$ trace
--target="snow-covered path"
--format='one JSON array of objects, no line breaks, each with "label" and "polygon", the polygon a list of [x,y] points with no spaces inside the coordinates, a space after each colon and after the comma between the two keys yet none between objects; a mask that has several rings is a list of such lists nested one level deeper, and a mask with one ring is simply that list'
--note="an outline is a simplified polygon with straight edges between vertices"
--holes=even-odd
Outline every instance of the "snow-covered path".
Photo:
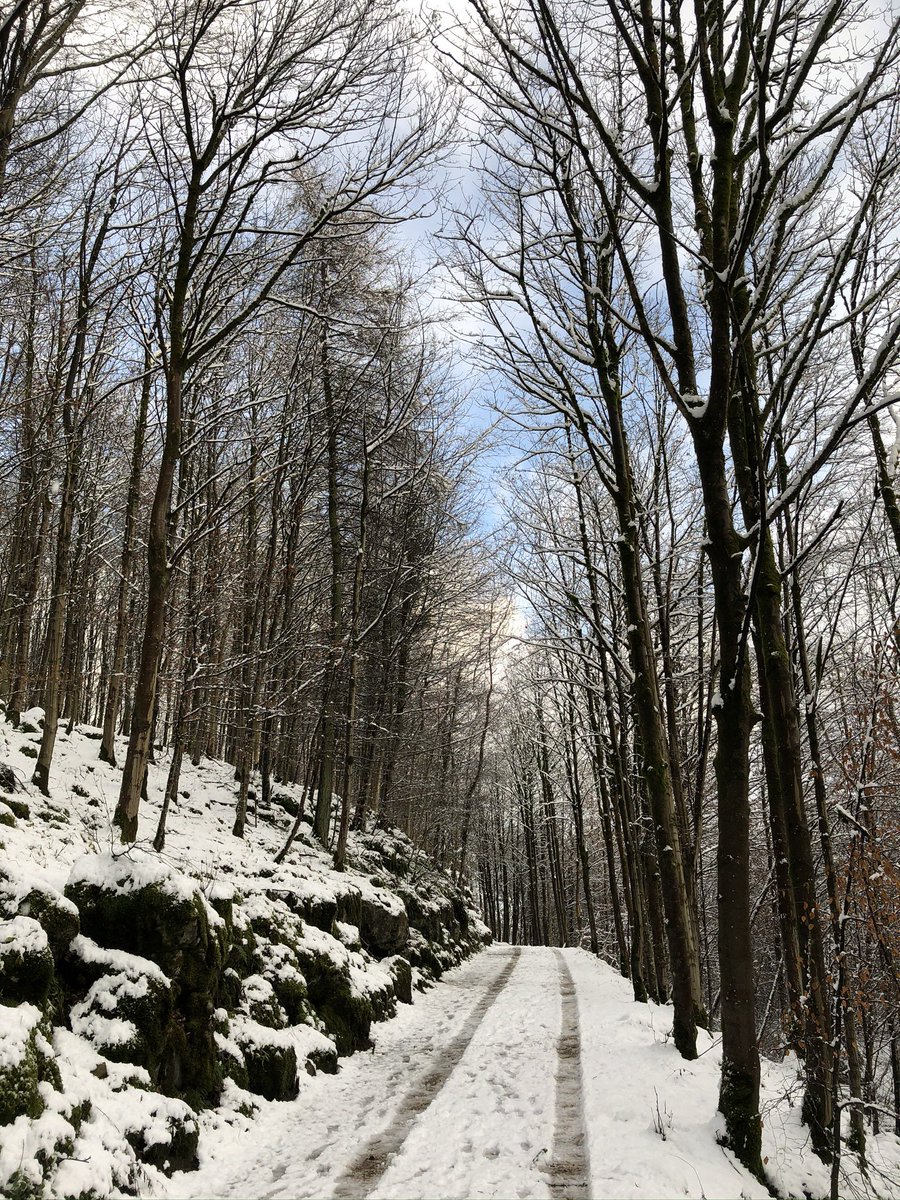
[{"label": "snow-covered path", "polygon": [[433,1198],[443,1200],[484,1197],[584,1200],[588,1197],[764,1197],[768,1195],[716,1142],[717,1053],[710,1039],[696,1063],[681,1060],[668,1036],[670,1009],[633,1003],[627,982],[583,951],[497,946],[470,959],[391,1021],[373,1028],[375,1050],[343,1060],[339,1075],[310,1078],[293,1103],[266,1103],[254,1120],[210,1116],[201,1145],[201,1170],[174,1177],[166,1187],[167,1197],[257,1200]]}]

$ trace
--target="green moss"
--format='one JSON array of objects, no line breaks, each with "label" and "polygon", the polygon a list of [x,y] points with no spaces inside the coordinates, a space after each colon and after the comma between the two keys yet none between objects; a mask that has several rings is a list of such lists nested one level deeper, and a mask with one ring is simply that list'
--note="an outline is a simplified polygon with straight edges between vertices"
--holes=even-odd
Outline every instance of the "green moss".
[{"label": "green moss", "polygon": [[271,1100],[291,1100],[298,1094],[296,1053],[293,1047],[274,1044],[247,1043],[242,1045],[247,1073],[247,1090]]},{"label": "green moss", "polygon": [[198,892],[189,898],[172,896],[159,885],[149,885],[130,892],[112,892],[89,882],[67,886],[65,895],[80,908],[82,931],[104,946],[126,950],[155,961],[174,982],[174,1014],[167,1030],[157,1070],[158,1086],[167,1094],[184,1096],[195,1108],[217,1102],[223,1079],[213,1036],[212,1016],[219,994],[224,966],[231,949],[226,921],[210,921],[204,898]]},{"label": "green moss", "polygon": [[72,940],[80,931],[79,914],[59,896],[47,891],[33,889],[26,896],[24,900],[19,906],[19,912],[37,920],[46,933],[51,952],[55,960],[59,961],[69,946]]},{"label": "green moss", "polygon": [[23,1056],[18,1063],[0,1068],[0,1125],[10,1124],[23,1114],[34,1120],[44,1111],[44,1102],[38,1087],[41,1076],[41,1058],[35,1040],[39,1029],[36,1025],[28,1037]]},{"label": "green moss", "polygon": [[54,960],[49,948],[45,945],[39,949],[28,947],[16,941],[0,944],[0,1001],[7,1004],[17,1004],[26,1000],[43,1009],[47,1001],[54,979]]},{"label": "green moss", "polygon": [[[159,1075],[161,1062],[170,1037],[173,1008],[172,995],[169,987],[156,979],[146,976],[137,981],[121,976],[117,985],[115,976],[101,979],[97,1001],[89,1002],[84,1014],[85,1018],[91,1012],[128,1021],[134,1026],[135,1034],[128,1042],[95,1043],[99,1052],[112,1061],[131,1063],[145,1068],[155,1083]],[[110,992],[117,998],[114,1014],[98,998]],[[136,988],[145,990],[143,995],[134,995]]]},{"label": "green moss", "polygon": [[308,995],[306,986],[302,979],[278,975],[272,975],[269,979],[275,996],[286,1016],[288,1025],[311,1024],[312,1011],[308,999]]},{"label": "green moss", "polygon": [[294,946],[303,939],[304,922],[299,915],[280,906],[274,906],[268,911],[255,915],[252,924],[253,932],[259,937],[265,938],[272,942]]},{"label": "green moss", "polygon": [[226,960],[226,966],[235,972],[238,977],[245,977],[255,970],[254,964],[257,947],[257,942],[254,931],[249,922],[242,918],[238,921],[236,912],[233,919],[232,936]]},{"label": "green moss", "polygon": [[207,996],[197,993],[181,999],[181,1009],[184,1015],[179,1027],[183,1034],[180,1058],[180,1078],[177,1086],[161,1089],[181,1096],[194,1108],[202,1108],[216,1104],[221,1093],[223,1076],[212,1026],[212,1010]]},{"label": "green moss", "polygon": [[348,970],[328,956],[301,944],[297,948],[297,955],[301,970],[306,980],[310,1004],[323,1023],[327,1031],[335,1040],[339,1053],[346,1054],[370,1046],[369,1034],[373,1013],[372,1006],[368,999],[354,995]]},{"label": "green moss", "polygon": [[157,1085],[164,1094],[183,1098],[192,1108],[201,1109],[215,1104],[220,1094],[224,1076],[218,1051],[210,1025],[200,1029],[198,1036],[188,1036],[186,1025],[176,1018],[170,1029],[164,1054],[160,1066]]},{"label": "green moss", "polygon": [[362,899],[361,894],[356,888],[351,888],[337,896],[336,919],[359,928],[362,921]]},{"label": "green moss", "polygon": [[243,988],[241,979],[237,971],[229,966],[225,970],[220,981],[217,997],[218,1006],[223,1007],[230,1013],[234,1013],[241,1003]]},{"label": "green moss", "polygon": [[274,992],[268,995],[247,1000],[245,995],[245,1003],[246,1011],[250,1018],[259,1024],[272,1029],[284,1029],[289,1023],[286,1014],[274,994]]},{"label": "green moss", "polygon": [[4,1200],[43,1200],[43,1187],[29,1178],[21,1169],[17,1169],[7,1181],[4,1187]]},{"label": "green moss", "polygon": [[309,924],[325,932],[331,932],[338,908],[336,900],[321,896],[305,897],[298,905],[303,918]]},{"label": "green moss", "polygon": [[174,897],[159,885],[153,884],[127,892],[111,891],[90,882],[66,886],[65,894],[79,909],[82,931],[102,946],[124,950],[156,962],[167,975],[195,983],[216,970],[217,940],[211,937],[205,907],[198,893],[190,898]]},{"label": "green moss", "polygon": [[322,1047],[311,1051],[307,1054],[306,1067],[307,1073],[312,1074],[318,1071],[329,1074],[337,1074],[338,1066],[338,1056],[336,1048],[328,1048]]},{"label": "green moss", "polygon": [[316,1009],[328,1032],[334,1039],[339,1054],[348,1054],[361,1049],[368,1049],[371,1045],[369,1034],[372,1021],[375,1016],[372,1004],[368,998],[352,995],[348,986],[346,990],[337,991]]},{"label": "green moss", "polygon": [[225,923],[226,933],[229,943],[233,940],[234,922],[234,901],[232,897],[214,896],[208,902],[211,907]]},{"label": "green moss", "polygon": [[396,995],[393,983],[370,993],[367,998],[371,1011],[371,1020],[376,1021],[381,1021],[389,1019],[396,1015]]},{"label": "green moss", "polygon": [[400,1002],[412,1004],[412,971],[410,962],[404,957],[396,957],[391,961],[390,970],[396,996]]},{"label": "green moss", "polygon": [[174,1171],[193,1170],[198,1166],[197,1152],[199,1139],[199,1126],[193,1114],[180,1114],[166,1113],[166,1134],[163,1139],[149,1144],[144,1139],[145,1133],[144,1129],[126,1131],[126,1137],[140,1161],[155,1167],[170,1176]]},{"label": "green moss", "polygon": [[26,801],[12,796],[4,795],[3,802],[12,812],[16,818],[26,820],[30,818],[30,806]]},{"label": "green moss", "polygon": [[20,753],[28,758],[37,759],[38,755],[38,747],[30,742],[25,742],[20,747]]},{"label": "green moss", "polygon": [[16,817],[9,808],[5,806],[0,807],[0,825],[12,828],[16,828]]},{"label": "green moss", "polygon": [[230,1049],[219,1045],[219,1061],[223,1076],[229,1078],[240,1088],[247,1090],[248,1086],[248,1074],[246,1064],[242,1053],[240,1056]]},{"label": "green moss", "polygon": [[430,942],[420,934],[416,938],[411,938],[404,954],[410,964],[429,976],[436,979],[443,974],[443,967],[439,957],[440,947]]}]

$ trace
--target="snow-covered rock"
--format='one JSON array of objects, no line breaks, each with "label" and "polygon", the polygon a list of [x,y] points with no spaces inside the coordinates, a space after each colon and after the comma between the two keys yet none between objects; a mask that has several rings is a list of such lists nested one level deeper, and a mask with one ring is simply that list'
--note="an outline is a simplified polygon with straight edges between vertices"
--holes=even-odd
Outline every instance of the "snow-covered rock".
[{"label": "snow-covered rock", "polygon": [[[121,775],[98,759],[93,729],[59,732],[49,797],[37,796],[27,784],[44,714],[32,711],[21,739],[10,739],[0,725],[0,748],[17,787],[18,814],[0,836],[6,847],[0,890],[0,1080],[16,1079],[7,1090],[6,1124],[0,1126],[0,1194],[100,1197],[125,1191],[153,1192],[160,1174],[190,1168],[203,1153],[202,1128],[246,1120],[267,1098],[297,1096],[317,1073],[337,1071],[338,1056],[371,1044],[372,1026],[450,965],[484,943],[479,921],[447,876],[416,854],[409,840],[390,830],[349,837],[347,870],[337,873],[307,823],[301,823],[290,854],[274,862],[303,800],[301,788],[281,783],[277,792],[285,799],[249,822],[245,841],[231,836],[234,771],[224,763],[184,764],[181,793],[170,810],[164,856],[139,843],[124,852],[110,820]],[[141,824],[155,825],[168,766],[164,756],[151,765]],[[426,913],[426,935],[413,926]],[[3,1076],[4,1052],[15,1073]],[[453,915],[464,909],[468,928]],[[441,929],[441,913],[453,926]]]}]

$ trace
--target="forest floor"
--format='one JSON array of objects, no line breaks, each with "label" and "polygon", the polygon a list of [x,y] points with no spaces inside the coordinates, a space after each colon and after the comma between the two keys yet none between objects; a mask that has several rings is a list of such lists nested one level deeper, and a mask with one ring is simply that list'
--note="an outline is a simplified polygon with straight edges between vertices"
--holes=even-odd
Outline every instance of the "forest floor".
[{"label": "forest floor", "polygon": [[[233,1124],[205,1131],[200,1172],[174,1176],[164,1187],[171,1198],[220,1197],[297,1200],[301,1197],[455,1198],[764,1197],[769,1194],[717,1142],[721,1120],[716,1113],[718,1043],[704,1035],[699,1060],[685,1063],[669,1040],[669,1009],[633,1003],[628,982],[584,951],[495,946],[448,973],[438,986],[374,1031],[375,1049],[343,1061],[339,1075],[311,1078],[295,1102],[268,1105],[239,1133]],[[828,1195],[828,1170],[812,1153],[798,1115],[796,1073],[786,1064],[764,1065],[765,1165],[774,1190],[785,1196]],[[900,1162],[897,1142],[891,1136],[870,1144],[870,1180],[876,1194],[896,1197]],[[865,1195],[856,1171],[845,1175],[842,1195]]]}]

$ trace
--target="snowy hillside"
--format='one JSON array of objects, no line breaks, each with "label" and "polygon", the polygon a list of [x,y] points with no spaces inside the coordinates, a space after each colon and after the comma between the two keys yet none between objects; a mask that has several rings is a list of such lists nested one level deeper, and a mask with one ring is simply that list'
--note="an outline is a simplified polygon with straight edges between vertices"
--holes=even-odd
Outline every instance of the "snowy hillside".
[{"label": "snowy hillside", "polygon": [[231,835],[236,790],[231,769],[216,762],[184,767],[178,803],[169,814],[165,852],[159,856],[150,846],[167,764],[152,765],[141,840],[124,855],[113,838],[110,821],[119,772],[97,761],[95,730],[61,733],[50,798],[29,786],[42,713],[33,709],[17,732],[3,727],[0,761],[12,769],[0,777],[3,860],[0,881],[0,1192],[8,1197],[143,1194],[159,1189],[166,1174],[196,1167],[200,1128],[214,1110],[217,1124],[248,1121],[262,1103],[291,1100],[304,1079],[337,1070],[338,1056],[371,1045],[370,1028],[489,937],[459,891],[400,834],[351,836],[348,871],[336,873],[304,821],[283,864],[274,863],[299,810],[300,788],[278,785],[270,811],[250,822],[244,842]]}]

